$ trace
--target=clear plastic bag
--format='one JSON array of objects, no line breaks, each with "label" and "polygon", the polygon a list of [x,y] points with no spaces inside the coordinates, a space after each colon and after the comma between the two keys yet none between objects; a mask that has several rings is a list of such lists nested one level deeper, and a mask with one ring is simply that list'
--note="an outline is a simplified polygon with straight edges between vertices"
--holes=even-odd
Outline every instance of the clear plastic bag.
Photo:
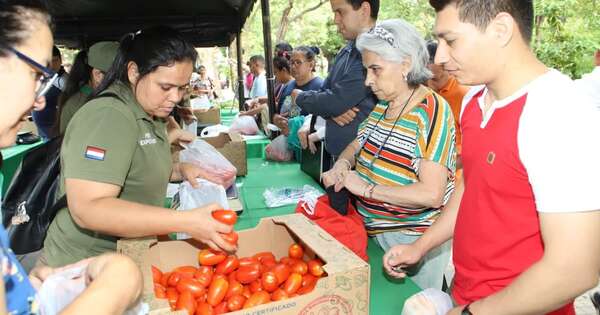
[{"label": "clear plastic bag", "polygon": [[265,200],[266,205],[270,208],[278,207],[292,204],[296,204],[302,199],[309,199],[313,198],[315,199],[324,194],[317,189],[309,185],[305,185],[301,188],[295,187],[273,188],[269,188],[264,191],[263,196]]},{"label": "clear plastic bag", "polygon": [[230,131],[236,131],[244,135],[255,135],[259,132],[259,127],[253,117],[249,116],[237,116],[232,122],[230,127]]},{"label": "clear plastic bag", "polygon": [[[88,265],[83,265],[64,270],[51,275],[43,283],[38,293],[38,299],[41,315],[54,315],[58,314],[66,307],[74,301],[86,288],[85,279],[85,272]],[[147,304],[139,302],[136,306],[129,309],[123,314],[127,315],[140,315],[147,314],[149,309]]]},{"label": "clear plastic bag", "polygon": [[444,315],[453,308],[453,304],[449,295],[438,289],[428,288],[410,297],[405,303],[401,315]]},{"label": "clear plastic bag", "polygon": [[293,152],[289,148],[287,138],[285,135],[280,135],[273,140],[269,145],[267,145],[265,149],[266,157],[268,160],[279,161],[290,161],[293,157]]},{"label": "clear plastic bag", "polygon": [[192,143],[186,146],[188,148],[180,152],[180,161],[194,164],[203,170],[203,178],[209,181],[221,185],[226,189],[235,183],[237,169],[219,152],[211,145],[201,139],[197,139]]},{"label": "clear plastic bag", "polygon": [[[201,207],[214,203],[219,204],[224,209],[228,209],[229,207],[225,189],[221,186],[202,179],[197,179],[198,188],[193,188],[189,182],[185,182],[180,185],[178,195],[179,205],[177,210],[183,211]],[[187,239],[191,237],[188,234],[184,233],[177,233],[177,239]]]}]

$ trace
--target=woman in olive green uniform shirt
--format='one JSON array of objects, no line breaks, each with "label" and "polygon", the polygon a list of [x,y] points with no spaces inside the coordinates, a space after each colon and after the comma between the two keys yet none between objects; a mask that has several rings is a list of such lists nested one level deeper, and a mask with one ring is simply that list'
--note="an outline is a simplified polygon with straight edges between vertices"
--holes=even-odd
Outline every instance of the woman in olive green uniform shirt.
[{"label": "woman in olive green uniform shirt", "polygon": [[60,119],[59,123],[61,136],[65,133],[68,124],[76,112],[84,105],[95,88],[99,86],[112,64],[116,55],[119,46],[119,42],[98,42],[90,47],[89,51],[80,51],[76,57],[66,85],[65,91],[61,94],[59,103],[60,109]]},{"label": "woman in olive green uniform shirt", "polygon": [[188,211],[180,212],[162,208],[169,180],[188,180],[193,182],[201,174],[199,169],[191,164],[171,162],[169,143],[166,132],[165,119],[181,99],[188,84],[197,55],[195,49],[174,30],[162,26],[126,36],[122,41],[114,64],[88,103],[77,112],[71,121],[64,137],[61,155],[61,191],[67,194],[68,209],[61,209],[49,229],[42,258],[49,266],[59,266],[87,257],[116,249],[116,239],[168,234],[174,232],[184,232],[216,249],[231,251],[235,249],[221,238],[220,233],[229,233],[232,227],[220,223],[212,218],[211,212],[218,207],[214,205]]}]

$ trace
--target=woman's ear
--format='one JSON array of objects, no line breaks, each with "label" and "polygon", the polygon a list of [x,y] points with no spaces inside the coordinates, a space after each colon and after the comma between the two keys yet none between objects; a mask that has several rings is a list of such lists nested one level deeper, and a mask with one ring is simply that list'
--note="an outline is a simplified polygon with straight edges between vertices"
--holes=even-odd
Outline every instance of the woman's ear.
[{"label": "woman's ear", "polygon": [[133,85],[136,85],[139,79],[139,74],[138,67],[136,63],[132,61],[130,61],[127,65],[127,70],[128,78],[129,82]]},{"label": "woman's ear", "polygon": [[405,80],[412,69],[412,62],[411,58],[408,57],[404,59],[404,60],[400,65],[401,70],[403,78],[405,78]]}]

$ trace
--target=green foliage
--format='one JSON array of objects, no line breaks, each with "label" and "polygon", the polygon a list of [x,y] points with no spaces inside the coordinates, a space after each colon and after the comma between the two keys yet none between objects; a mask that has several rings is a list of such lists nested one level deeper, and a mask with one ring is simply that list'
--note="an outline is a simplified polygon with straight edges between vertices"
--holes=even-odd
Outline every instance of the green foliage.
[{"label": "green foliage", "polygon": [[[540,59],[546,64],[576,78],[589,71],[593,68],[592,57],[594,50],[600,47],[600,0],[535,0],[536,18],[535,32],[532,47]],[[327,2],[316,10],[310,12],[290,24],[285,39],[294,46],[301,45],[314,45],[320,47],[325,57],[330,60],[344,44],[333,23],[333,15],[329,4]],[[426,0],[382,0],[379,19],[402,18],[413,24],[427,38],[431,38],[435,13]],[[246,58],[253,54],[264,54],[260,2],[257,3],[244,29],[243,42]],[[291,0],[270,0],[271,12],[272,40],[275,40],[283,12]],[[320,0],[294,0],[294,5],[289,16],[293,16],[304,10],[317,4]]]}]

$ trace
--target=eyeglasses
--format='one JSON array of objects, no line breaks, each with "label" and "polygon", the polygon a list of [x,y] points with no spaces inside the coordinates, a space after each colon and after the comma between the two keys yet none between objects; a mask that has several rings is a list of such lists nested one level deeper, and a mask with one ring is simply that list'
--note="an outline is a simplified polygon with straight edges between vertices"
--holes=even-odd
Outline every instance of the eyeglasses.
[{"label": "eyeglasses", "polygon": [[34,69],[39,77],[40,78],[36,78],[35,100],[45,95],[48,91],[52,85],[58,78],[58,74],[52,70],[38,63],[29,57],[15,49],[11,47],[7,48],[12,52],[21,60],[26,63]]},{"label": "eyeglasses", "polygon": [[306,62],[299,60],[291,60],[290,63],[293,66],[299,66],[303,64],[304,63]]}]

